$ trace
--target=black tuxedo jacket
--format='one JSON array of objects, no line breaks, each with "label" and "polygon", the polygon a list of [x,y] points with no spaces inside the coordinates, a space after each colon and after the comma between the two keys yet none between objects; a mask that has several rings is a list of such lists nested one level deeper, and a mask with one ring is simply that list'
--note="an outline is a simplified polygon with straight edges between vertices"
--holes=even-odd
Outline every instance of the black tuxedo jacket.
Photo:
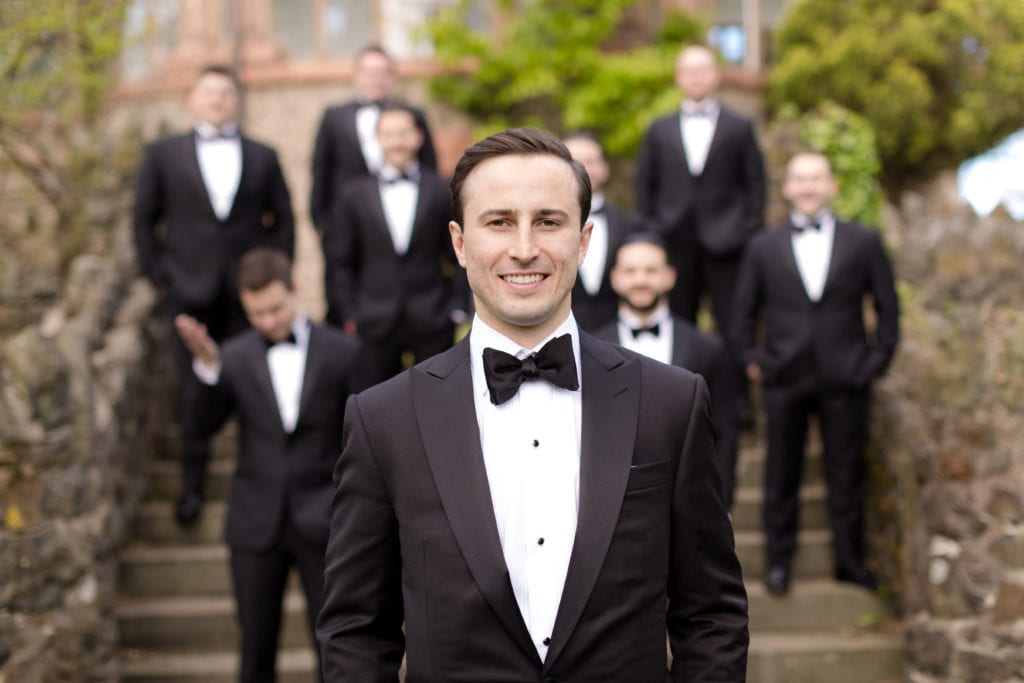
[{"label": "black tuxedo jacket", "polygon": [[635,177],[636,205],[641,214],[654,222],[665,235],[670,245],[686,245],[695,239],[704,250],[714,255],[725,256],[739,252],[754,234],[763,228],[765,195],[765,177],[762,156],[756,141],[751,121],[722,106],[702,173],[695,177],[689,169],[681,131],[679,111],[655,120],[649,128],[639,152]]},{"label": "black tuxedo jacket", "polygon": [[[351,179],[368,175],[369,171],[363,156],[356,127],[356,113],[361,105],[354,100],[344,104],[326,108],[318,132],[313,153],[310,210],[315,225],[322,231],[329,220],[333,205]],[[419,109],[413,108],[416,123],[423,135],[423,142],[418,158],[421,168],[436,171],[437,167],[436,155],[424,113]]]},{"label": "black tuxedo jacket", "polygon": [[[734,380],[731,375],[727,345],[719,337],[701,332],[690,322],[673,314],[672,319],[673,337],[672,364],[703,376],[708,385],[712,415],[718,432],[717,447],[718,453],[735,452],[738,426],[735,406],[736,402]],[[596,337],[612,343],[620,344],[617,319],[597,330]],[[733,462],[731,458],[719,462]]]},{"label": "black tuxedo jacket", "polygon": [[328,326],[311,325],[298,419],[293,433],[284,432],[267,362],[267,344],[259,333],[250,329],[228,340],[221,349],[222,369],[218,385],[203,385],[196,408],[200,430],[211,436],[231,414],[237,414],[239,425],[239,446],[237,464],[228,499],[225,539],[230,546],[257,551],[265,549],[275,543],[286,515],[309,540],[326,544],[329,530],[330,501],[334,491],[332,472],[341,448],[345,402],[354,384],[352,378],[358,343],[353,339]]},{"label": "black tuxedo jacket", "polygon": [[407,252],[401,255],[397,253],[387,224],[377,178],[372,176],[353,179],[342,195],[323,234],[328,301],[342,320],[355,320],[360,338],[379,341],[389,336],[404,319],[418,335],[435,332],[450,324],[450,314],[454,307],[466,310],[465,272],[457,265],[448,228],[451,217],[448,182],[433,172],[422,171],[413,228]]},{"label": "black tuxedo jacket", "polygon": [[241,137],[242,167],[238,190],[231,211],[225,220],[218,219],[212,207],[202,176],[196,152],[195,133],[189,133],[157,140],[149,146],[137,177],[133,217],[136,249],[144,273],[157,284],[166,286],[170,297],[184,310],[207,307],[227,291],[237,299],[236,273],[238,261],[245,252],[257,246],[276,247],[292,257],[294,241],[294,224],[289,195],[276,153],[273,149],[245,137]]},{"label": "black tuxedo jacket", "polygon": [[[699,377],[628,352],[581,333],[582,431],[578,526],[565,585],[546,660],[541,662],[519,611],[501,549],[483,458],[473,399],[468,339],[398,376],[352,398],[347,406],[343,454],[338,463],[326,567],[325,606],[317,623],[326,681],[395,681],[403,653],[407,653],[407,681],[638,681],[744,681],[748,640],[746,599],[714,458],[706,385]],[[666,631],[675,657],[671,675],[666,674]]]},{"label": "black tuxedo jacket", "polygon": [[592,295],[586,291],[578,275],[572,294],[572,310],[580,329],[592,333],[607,322],[615,319],[618,306],[618,297],[612,289],[610,281],[610,272],[614,266],[616,253],[625,236],[641,227],[639,218],[634,214],[610,205],[606,205],[606,214],[608,226],[608,247],[601,285],[597,293]]},{"label": "black tuxedo jacket", "polygon": [[[812,376],[825,388],[844,389],[862,388],[887,369],[898,341],[898,303],[891,266],[877,232],[860,225],[836,221],[833,246],[824,292],[818,302],[810,301],[799,273],[788,222],[760,236],[750,245],[741,268],[734,303],[734,331],[736,348],[744,366],[753,361],[759,365],[766,384],[787,384]],[[871,294],[877,319],[873,342],[869,342],[863,314],[864,296]],[[756,347],[755,334],[759,313],[764,322],[764,346]]]}]

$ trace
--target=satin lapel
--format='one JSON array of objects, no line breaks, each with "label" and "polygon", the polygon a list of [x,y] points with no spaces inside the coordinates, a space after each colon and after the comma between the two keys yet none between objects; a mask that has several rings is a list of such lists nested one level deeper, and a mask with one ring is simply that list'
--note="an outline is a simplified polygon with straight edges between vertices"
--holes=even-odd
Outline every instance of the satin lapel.
[{"label": "satin lapel", "polygon": [[275,423],[283,433],[284,429],[272,383],[267,358],[266,346],[258,334],[253,336],[252,343],[248,345],[246,353],[249,354],[249,365],[262,393],[270,408],[270,412],[275,418]]},{"label": "satin lapel", "polygon": [[382,194],[376,180],[372,179],[373,183],[367,182],[368,189],[372,186],[374,191],[366,193],[370,196],[363,203],[364,209],[369,212],[369,220],[376,228],[380,233],[379,237],[386,241],[391,247],[392,251],[397,252],[392,234],[384,211]]},{"label": "satin lapel", "polygon": [[315,325],[311,325],[310,329],[303,380],[300,396],[299,410],[297,424],[300,424],[309,406],[315,383],[320,375],[325,358],[325,351],[322,347],[321,330]]},{"label": "satin lapel", "polygon": [[537,659],[537,654],[513,593],[498,534],[476,418],[467,338],[423,367],[411,371],[411,390],[422,442],[446,517],[468,567],[480,591],[504,626],[526,652]]},{"label": "satin lapel", "polygon": [[726,130],[731,123],[728,113],[719,108],[719,112],[708,148],[702,175],[707,171],[708,163],[715,158],[717,150],[721,145],[725,135],[728,134]]},{"label": "satin lapel", "polygon": [[419,236],[423,231],[427,219],[427,215],[429,200],[427,196],[427,183],[430,181],[426,178],[421,178],[418,186],[417,197],[417,204],[414,215],[414,219],[410,235],[409,244],[407,252],[415,251],[414,246]]},{"label": "satin lapel", "polygon": [[682,133],[682,121],[681,114],[677,113],[670,121],[672,124],[670,134],[673,143],[676,149],[680,150],[682,159],[682,168],[686,177],[693,179],[694,177],[690,170],[690,166],[686,147]]},{"label": "satin lapel", "polygon": [[821,301],[827,296],[834,283],[839,266],[840,259],[844,257],[849,250],[847,240],[849,232],[843,228],[839,221],[836,221],[834,227],[833,238],[828,271],[822,292]]},{"label": "satin lapel", "polygon": [[810,301],[806,291],[796,260],[792,239],[790,235],[791,231],[790,223],[788,221],[777,228],[780,233],[777,239],[779,247],[778,249],[780,262],[782,263],[783,267],[790,277],[795,278],[798,289],[803,293],[805,298]]},{"label": "satin lapel", "polygon": [[593,590],[614,534],[628,478],[638,420],[640,391],[639,363],[626,361],[614,348],[581,332],[582,392],[582,432],[578,523],[566,580],[552,635],[552,645],[545,660],[545,671],[550,669],[573,631]]},{"label": "satin lapel", "polygon": [[225,222],[232,220],[239,209],[239,197],[242,196],[242,189],[248,181],[248,178],[251,173],[248,167],[250,162],[255,158],[252,152],[252,142],[244,137],[240,137],[240,172],[238,185],[232,203],[232,205]]},{"label": "satin lapel", "polygon": [[195,133],[182,137],[181,152],[181,164],[195,185],[197,191],[207,200],[205,205],[210,217],[215,220],[219,220],[216,216],[202,173],[197,154]]}]

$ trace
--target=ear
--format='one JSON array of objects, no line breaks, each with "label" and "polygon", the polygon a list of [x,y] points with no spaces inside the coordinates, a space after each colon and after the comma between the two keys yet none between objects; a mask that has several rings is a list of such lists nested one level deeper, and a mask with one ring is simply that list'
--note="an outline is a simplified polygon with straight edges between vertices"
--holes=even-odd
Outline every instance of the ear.
[{"label": "ear", "polygon": [[666,266],[666,272],[665,276],[666,280],[666,292],[671,292],[675,287],[677,279],[677,269],[671,266]]},{"label": "ear", "polygon": [[466,268],[466,261],[464,253],[464,236],[462,227],[457,223],[451,220],[448,225],[454,251],[456,255],[458,262],[461,267]]},{"label": "ear", "polygon": [[589,246],[590,239],[592,234],[593,226],[593,222],[588,222],[583,227],[580,238],[580,246],[577,267],[582,264],[586,256]]}]

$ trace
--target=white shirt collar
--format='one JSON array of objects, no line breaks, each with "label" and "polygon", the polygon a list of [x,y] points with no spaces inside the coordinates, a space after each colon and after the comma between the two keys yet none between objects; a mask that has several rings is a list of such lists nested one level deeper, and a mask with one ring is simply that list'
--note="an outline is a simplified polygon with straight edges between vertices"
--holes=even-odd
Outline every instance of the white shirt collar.
[{"label": "white shirt collar", "polygon": [[671,317],[669,306],[667,302],[658,306],[650,315],[643,319],[625,307],[620,305],[618,317],[621,322],[630,328],[650,327],[656,324],[660,324],[668,322]]}]

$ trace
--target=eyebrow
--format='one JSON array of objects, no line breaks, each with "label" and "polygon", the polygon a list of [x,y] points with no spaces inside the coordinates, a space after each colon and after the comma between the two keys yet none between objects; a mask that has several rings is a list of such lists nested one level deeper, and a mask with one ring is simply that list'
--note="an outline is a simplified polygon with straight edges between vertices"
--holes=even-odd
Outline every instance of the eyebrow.
[{"label": "eyebrow", "polygon": [[[506,217],[519,215],[521,211],[517,209],[489,209],[479,213],[479,219],[486,219],[492,217]],[[530,213],[535,218],[559,217],[564,219],[568,219],[569,215],[566,211],[559,209],[541,209]]]}]

